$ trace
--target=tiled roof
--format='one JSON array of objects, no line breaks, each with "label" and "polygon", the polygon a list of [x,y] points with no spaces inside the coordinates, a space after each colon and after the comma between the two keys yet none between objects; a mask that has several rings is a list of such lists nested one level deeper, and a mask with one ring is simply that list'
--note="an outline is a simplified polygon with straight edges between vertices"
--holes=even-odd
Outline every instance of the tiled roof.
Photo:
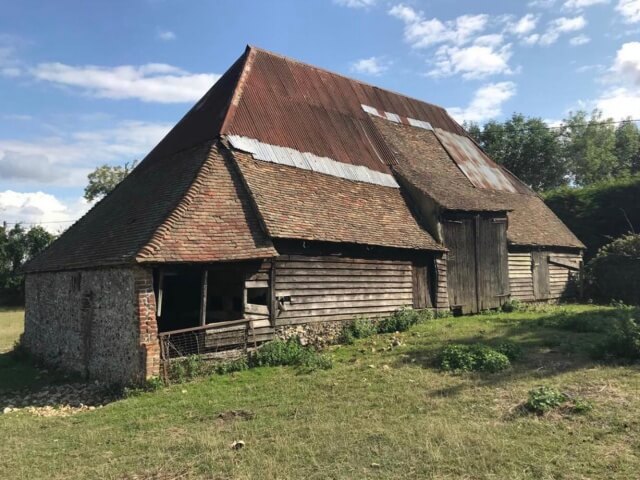
[{"label": "tiled roof", "polygon": [[[379,174],[369,176],[386,181],[392,173],[407,180],[445,209],[476,211],[512,211],[509,238],[512,243],[535,245],[583,246],[536,196],[474,187],[430,129],[464,137],[465,131],[440,107],[385,90],[255,48],[250,47],[121,184],[64,233],[53,245],[26,266],[26,272],[112,265],[134,262],[202,262],[272,256],[275,252],[267,236],[418,249],[442,249],[416,221],[401,189],[341,178],[317,171],[340,171],[341,165],[350,164],[355,168],[344,168],[343,177],[367,178],[366,168]],[[234,135],[259,149],[270,160],[276,152],[296,151],[290,162],[308,165],[310,170],[257,160],[248,154],[236,152],[230,161],[216,145]],[[464,165],[477,175],[479,165]]]},{"label": "tiled roof", "polygon": [[234,152],[234,157],[257,206],[269,235],[274,238],[287,238],[372,245],[416,249],[442,250],[441,246],[417,223],[399,189],[347,180],[302,169],[255,160],[245,153]]},{"label": "tiled roof", "polygon": [[178,207],[137,256],[138,262],[190,262],[236,260],[271,257],[277,255],[272,243],[261,228],[257,217],[251,206],[251,200],[237,172],[231,163],[228,152],[224,153],[214,144],[191,187]]},{"label": "tiled roof", "polygon": [[445,210],[472,211],[507,211],[509,219],[508,240],[513,245],[558,246],[584,248],[582,243],[545,204],[536,194],[512,193],[474,187],[469,180],[458,168],[439,141],[434,133],[428,130],[394,123],[383,119],[372,117],[374,123],[398,159],[397,172],[411,184],[430,197]]},{"label": "tiled roof", "polygon": [[190,187],[207,157],[210,147],[208,143],[157,159],[153,162],[142,163],[109,194],[100,201],[86,214],[66,231],[49,247],[25,266],[25,271],[59,270],[101,265],[116,265],[131,262],[140,250],[150,239],[157,229],[177,206]]}]

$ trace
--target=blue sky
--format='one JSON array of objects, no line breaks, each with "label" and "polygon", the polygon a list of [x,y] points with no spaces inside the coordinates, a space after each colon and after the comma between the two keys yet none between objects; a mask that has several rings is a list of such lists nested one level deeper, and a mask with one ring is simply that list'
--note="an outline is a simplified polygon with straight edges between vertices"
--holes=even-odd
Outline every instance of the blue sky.
[{"label": "blue sky", "polygon": [[42,223],[52,230],[67,226],[89,207],[81,198],[87,173],[100,164],[118,164],[142,158],[231,64],[249,43],[446,107],[459,120],[483,122],[519,112],[557,123],[571,110],[599,108],[613,118],[640,117],[640,0],[403,0],[217,0],[154,0],[70,1],[0,0],[0,221]]}]

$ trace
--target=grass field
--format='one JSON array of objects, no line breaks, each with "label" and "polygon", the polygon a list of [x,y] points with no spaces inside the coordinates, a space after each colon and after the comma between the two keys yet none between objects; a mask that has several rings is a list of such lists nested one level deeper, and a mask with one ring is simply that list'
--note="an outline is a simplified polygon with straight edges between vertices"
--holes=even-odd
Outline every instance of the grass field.
[{"label": "grass field", "polygon": [[[605,319],[612,311],[602,307],[576,306],[546,311],[438,319],[417,326],[400,335],[401,346],[390,348],[390,335],[381,335],[329,350],[335,368],[303,375],[288,367],[261,368],[223,376],[215,376],[119,400],[97,410],[67,417],[41,418],[22,412],[0,415],[0,479],[57,479],[84,478],[116,479],[237,478],[357,479],[362,478],[516,479],[633,479],[640,471],[640,371],[637,366],[605,366],[593,362],[587,352],[600,340],[599,334],[562,330],[554,323],[559,315]],[[505,339],[519,343],[525,356],[506,373],[448,375],[434,367],[434,358],[447,341],[493,343]],[[519,407],[530,389],[545,384],[592,402],[593,410],[579,416],[553,413],[540,417],[521,413]],[[0,340],[10,345],[20,329],[14,325],[14,334],[7,334],[4,326],[14,324],[16,313],[0,312]],[[14,360],[0,364],[0,386]],[[235,451],[229,445],[239,439],[247,445]],[[246,415],[223,414],[232,411],[245,411]]]},{"label": "grass field", "polygon": [[14,309],[4,309],[0,306],[0,354],[8,351],[12,349],[23,330],[23,322],[24,314],[22,310]]}]

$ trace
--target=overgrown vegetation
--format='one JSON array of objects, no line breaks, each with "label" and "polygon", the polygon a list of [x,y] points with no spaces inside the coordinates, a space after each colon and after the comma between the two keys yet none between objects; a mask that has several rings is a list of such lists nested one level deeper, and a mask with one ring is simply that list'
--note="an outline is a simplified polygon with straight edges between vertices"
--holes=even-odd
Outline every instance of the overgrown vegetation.
[{"label": "overgrown vegetation", "polygon": [[467,372],[482,372],[495,373],[508,369],[511,365],[511,361],[517,360],[521,355],[521,348],[515,344],[508,342],[504,342],[495,347],[491,347],[483,344],[474,344],[470,345],[460,344],[455,344],[449,345],[443,348],[438,358],[438,365],[442,370],[449,371],[456,373]]},{"label": "overgrown vegetation", "polygon": [[[569,306],[480,316],[436,319],[418,323],[405,332],[364,337],[351,346],[328,347],[334,369],[301,376],[297,368],[248,368],[233,375],[213,375],[158,390],[152,387],[98,409],[66,417],[48,418],[21,411],[0,415],[0,469],[3,478],[55,479],[94,478],[505,478],[513,479],[565,478],[635,479],[640,468],[638,431],[640,414],[637,365],[616,364],[593,359],[592,348],[607,338],[606,325],[630,307]],[[521,349],[521,356],[499,374],[448,375],[433,365],[445,345],[483,345],[502,351]],[[60,382],[47,373],[20,364],[10,355],[0,355],[0,391],[20,370],[21,390],[27,383],[40,393],[44,382]],[[541,415],[524,408],[531,391],[543,385],[567,396],[563,403]],[[6,322],[6,314],[0,313],[0,335]],[[235,450],[231,445],[242,440],[245,448]],[[396,346],[388,348],[394,338],[400,340]],[[592,326],[576,330],[582,323]]]},{"label": "overgrown vegetation", "polygon": [[585,399],[579,398],[570,398],[567,394],[562,392],[555,388],[547,386],[541,386],[528,391],[528,398],[523,407],[529,412],[539,415],[543,415],[553,410],[562,408],[566,413],[579,414],[585,414],[589,412],[593,409],[593,404]]},{"label": "overgrown vegetation", "polygon": [[250,353],[248,357],[242,357],[232,360],[221,362],[215,362],[204,360],[200,356],[195,355],[173,360],[169,365],[169,377],[171,381],[179,383],[214,374],[219,374],[223,375],[259,367],[292,366],[301,371],[308,372],[319,370],[324,370],[332,368],[331,358],[318,352],[312,347],[302,345],[298,337],[292,337],[286,340],[277,339],[267,343],[254,352]]},{"label": "overgrown vegetation", "polygon": [[545,202],[555,213],[587,247],[586,257],[589,259],[596,255],[599,249],[613,240],[634,231],[640,232],[640,180],[640,174],[633,176],[604,181],[582,188],[563,188],[545,194]]},{"label": "overgrown vegetation", "polygon": [[266,366],[290,366],[299,367],[305,370],[330,369],[333,366],[330,358],[317,352],[311,347],[302,345],[298,337],[291,337],[286,340],[279,339],[269,342],[250,355],[248,361],[248,366],[252,368]]},{"label": "overgrown vegetation", "polygon": [[600,249],[597,254],[587,265],[587,277],[590,296],[604,302],[615,301],[621,301],[628,304],[640,305],[640,234],[628,234],[611,242]]},{"label": "overgrown vegetation", "polygon": [[570,310],[566,309],[559,312],[546,322],[560,329],[578,333],[597,333],[602,335],[591,347],[590,352],[595,359],[618,362],[632,362],[640,360],[640,308],[616,304],[615,308],[586,314],[576,315]]},{"label": "overgrown vegetation", "polygon": [[355,340],[360,339],[367,338],[377,333],[381,334],[403,332],[415,325],[436,318],[442,318],[448,316],[449,312],[435,312],[429,309],[421,310],[414,310],[410,308],[401,308],[390,315],[390,316],[378,321],[373,321],[365,317],[359,317],[344,326],[342,333],[338,340],[339,343],[348,344],[352,344]]}]

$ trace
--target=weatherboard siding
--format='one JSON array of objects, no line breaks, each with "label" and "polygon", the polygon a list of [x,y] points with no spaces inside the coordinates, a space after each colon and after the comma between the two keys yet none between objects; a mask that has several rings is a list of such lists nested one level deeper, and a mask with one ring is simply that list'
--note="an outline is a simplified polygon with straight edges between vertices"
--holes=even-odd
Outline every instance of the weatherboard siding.
[{"label": "weatherboard siding", "polygon": [[[575,297],[578,293],[577,289],[581,264],[581,255],[573,253],[546,252],[525,252],[509,253],[509,275],[511,298],[523,301],[552,300]],[[541,281],[545,284],[536,286],[535,281],[539,279],[534,273],[534,262],[544,263],[544,277]]]},{"label": "weatherboard siding", "polygon": [[276,261],[275,295],[281,306],[276,316],[276,326],[289,325],[328,321],[349,320],[359,316],[374,318],[387,316],[399,308],[413,305],[413,289],[412,262],[406,261],[345,258],[343,257],[317,257],[294,255],[278,257]]}]

